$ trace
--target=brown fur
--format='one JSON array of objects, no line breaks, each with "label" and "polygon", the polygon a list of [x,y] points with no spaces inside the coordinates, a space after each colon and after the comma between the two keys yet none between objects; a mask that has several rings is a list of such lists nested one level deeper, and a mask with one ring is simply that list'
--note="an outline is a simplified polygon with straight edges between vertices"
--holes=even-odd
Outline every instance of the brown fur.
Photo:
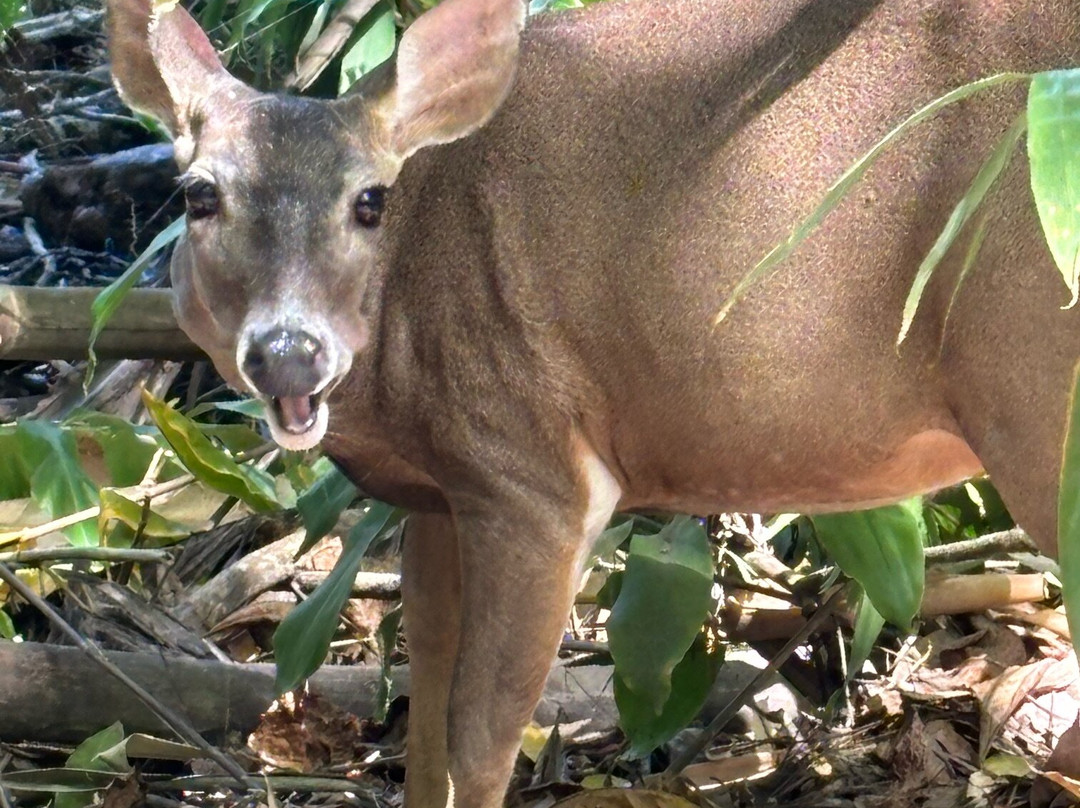
[{"label": "brown fur", "polygon": [[[517,85],[489,123],[463,139],[428,146],[481,126],[498,104],[518,53],[511,0],[449,0],[439,8],[459,37],[447,57],[447,86],[470,87],[464,100],[438,88],[421,102],[384,70],[351,98],[332,104],[254,96],[163,99],[137,40],[121,23],[111,46],[128,97],[185,125],[183,108],[199,108],[192,158],[220,174],[231,219],[195,228],[175,260],[182,319],[230,378],[237,380],[237,341],[251,320],[308,322],[335,341],[343,377],[332,398],[325,448],[369,493],[427,514],[408,523],[404,587],[415,685],[407,801],[410,808],[442,808],[449,771],[458,807],[500,806],[522,727],[536,702],[569,607],[597,490],[584,459],[598,455],[622,491],[618,506],[690,510],[831,510],[883,503],[958,481],[987,467],[1017,519],[1047,551],[1055,545],[1057,477],[1069,386],[1080,349],[1080,325],[1040,236],[1020,155],[991,195],[988,237],[947,321],[945,314],[968,237],[956,245],[927,292],[910,337],[899,351],[893,345],[915,269],[985,157],[1024,104],[1021,88],[998,90],[950,109],[892,148],[812,238],[714,329],[711,320],[738,280],[805,215],[845,169],[909,112],[962,83],[1000,71],[1071,67],[1080,56],[1080,12],[1071,0],[620,0],[532,21],[521,40]],[[392,182],[383,228],[358,236],[348,219],[352,196],[375,182]],[[386,123],[423,106],[421,124]],[[409,160],[401,136],[427,139]],[[114,19],[134,0],[109,0]],[[411,54],[432,45],[417,36]]]}]

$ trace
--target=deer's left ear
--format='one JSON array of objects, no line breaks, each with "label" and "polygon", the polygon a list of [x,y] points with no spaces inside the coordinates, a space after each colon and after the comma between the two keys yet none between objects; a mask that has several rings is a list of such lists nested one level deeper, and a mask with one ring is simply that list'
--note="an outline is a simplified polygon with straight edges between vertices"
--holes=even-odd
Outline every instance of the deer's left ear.
[{"label": "deer's left ear", "polygon": [[516,73],[520,36],[525,21],[525,6],[523,0],[446,0],[416,20],[403,35],[396,58],[396,76],[383,121],[390,150],[402,161],[422,147],[453,141],[472,133],[491,118],[510,90]]}]

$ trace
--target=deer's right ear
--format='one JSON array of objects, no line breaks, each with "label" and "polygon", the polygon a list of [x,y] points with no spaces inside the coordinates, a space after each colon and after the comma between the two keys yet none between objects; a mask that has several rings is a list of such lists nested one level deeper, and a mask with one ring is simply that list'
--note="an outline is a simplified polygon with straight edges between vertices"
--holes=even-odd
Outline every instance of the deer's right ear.
[{"label": "deer's right ear", "polygon": [[396,58],[396,77],[385,122],[390,147],[398,158],[403,160],[422,147],[458,139],[476,130],[491,118],[510,90],[516,72],[520,35],[525,19],[524,0],[445,0],[436,7],[420,16],[403,34]]},{"label": "deer's right ear", "polygon": [[228,85],[242,87],[242,83],[230,76],[224,68],[214,48],[195,20],[174,0],[107,0],[108,36],[113,76],[122,97],[130,107],[158,118],[176,138],[189,135],[192,121],[208,98],[212,98]]}]

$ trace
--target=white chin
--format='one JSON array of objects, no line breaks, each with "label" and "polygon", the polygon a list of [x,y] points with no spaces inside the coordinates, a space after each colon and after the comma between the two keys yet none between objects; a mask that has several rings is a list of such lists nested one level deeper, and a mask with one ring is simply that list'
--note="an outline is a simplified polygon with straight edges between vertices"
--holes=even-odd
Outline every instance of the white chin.
[{"label": "white chin", "polygon": [[328,405],[324,402],[318,406],[315,420],[311,427],[301,433],[294,433],[286,431],[277,423],[275,418],[271,414],[267,419],[273,439],[278,445],[287,450],[298,451],[303,451],[313,448],[319,444],[326,432],[328,424]]}]

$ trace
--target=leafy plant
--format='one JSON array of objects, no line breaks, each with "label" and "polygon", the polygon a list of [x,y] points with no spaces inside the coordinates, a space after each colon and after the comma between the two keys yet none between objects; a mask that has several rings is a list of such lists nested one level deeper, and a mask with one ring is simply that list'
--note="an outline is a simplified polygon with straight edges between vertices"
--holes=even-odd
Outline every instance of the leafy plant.
[{"label": "leafy plant", "polygon": [[26,16],[27,12],[27,6],[25,0],[0,0],[0,51],[2,51],[6,43],[8,32],[14,25]]},{"label": "leafy plant", "polygon": [[606,627],[615,668],[614,690],[623,728],[630,739],[632,755],[644,756],[673,735],[694,717],[704,702],[719,664],[720,655],[707,644],[701,629],[711,611],[711,592],[713,581],[713,561],[706,533],[700,521],[687,516],[677,516],[654,535],[636,534],[631,539],[624,572],[610,579],[605,596],[612,610]]},{"label": "leafy plant", "polygon": [[400,522],[404,515],[401,510],[371,499],[366,515],[352,529],[343,543],[342,553],[330,575],[305,601],[290,612],[274,634],[274,646],[277,665],[276,686],[279,693],[294,689],[322,665],[339,622],[339,614],[347,599],[363,556],[376,538]]},{"label": "leafy plant", "polygon": [[812,516],[817,537],[843,571],[861,585],[877,612],[885,619],[909,632],[922,600],[925,580],[924,549],[927,533],[921,496],[895,505],[855,512]]}]

